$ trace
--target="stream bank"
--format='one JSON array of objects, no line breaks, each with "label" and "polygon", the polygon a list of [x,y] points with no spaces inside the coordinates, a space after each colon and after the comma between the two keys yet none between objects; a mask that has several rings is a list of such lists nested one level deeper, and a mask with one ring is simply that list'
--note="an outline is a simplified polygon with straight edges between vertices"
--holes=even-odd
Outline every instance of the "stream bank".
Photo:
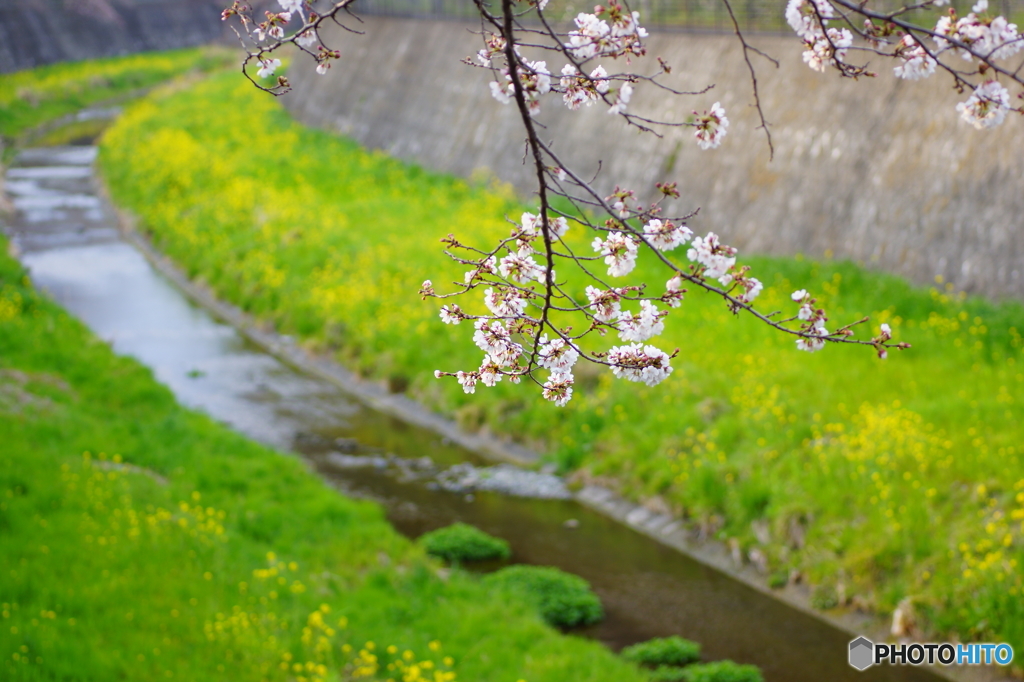
[{"label": "stream bank", "polygon": [[[74,210],[76,201],[84,211],[106,210],[107,216],[85,215],[93,223],[47,232],[26,227],[18,241],[37,281],[122,351],[139,356],[188,404],[202,408],[261,441],[305,453],[316,468],[344,491],[383,502],[397,528],[413,536],[455,520],[465,520],[512,541],[517,560],[557,565],[590,579],[608,607],[609,621],[586,632],[615,648],[652,636],[679,633],[702,642],[710,656],[760,664],[771,679],[929,679],[924,670],[877,670],[867,677],[846,667],[844,633],[755,592],[609,520],[591,515],[571,502],[517,500],[485,492],[472,496],[436,491],[368,469],[341,471],[337,464],[338,438],[372,452],[393,452],[402,457],[421,457],[428,447],[435,462],[486,464],[452,443],[458,437],[463,445],[487,441],[484,451],[493,456],[530,462],[529,453],[479,435],[469,436],[415,404],[376,385],[357,381],[342,369],[308,355],[288,339],[260,329],[240,313],[190,283],[133,231],[125,232],[171,280],[247,336],[286,361],[336,385],[347,378],[349,390],[397,415],[408,409],[409,420],[455,436],[440,440],[398,421],[366,411],[320,381],[303,378],[232,337],[235,332],[182,303],[174,289],[133,260],[130,249],[110,230],[110,206],[59,195],[72,189],[63,178],[47,199],[21,200],[22,210]],[[691,546],[685,530],[591,487],[577,496],[660,540],[677,532],[681,549]],[[23,164],[39,163],[45,152],[28,152],[20,159]],[[65,163],[84,151],[58,150]],[[109,295],[122,296],[121,304],[111,306]],[[46,173],[28,172],[42,182]]]}]

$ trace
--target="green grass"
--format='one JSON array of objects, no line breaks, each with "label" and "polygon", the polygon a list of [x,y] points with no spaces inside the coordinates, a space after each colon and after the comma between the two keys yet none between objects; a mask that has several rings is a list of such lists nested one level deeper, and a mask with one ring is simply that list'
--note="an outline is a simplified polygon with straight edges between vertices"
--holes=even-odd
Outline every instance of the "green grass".
[{"label": "green grass", "polygon": [[487,575],[484,579],[485,583],[533,605],[546,622],[554,626],[568,628],[596,623],[604,617],[602,604],[585,579],[553,567],[513,565]]},{"label": "green grass", "polygon": [[[760,308],[795,310],[788,294],[801,287],[813,291],[836,321],[872,316],[868,337],[885,321],[914,348],[880,362],[869,349],[834,347],[813,355],[796,351],[792,341],[745,317],[734,318],[715,298],[691,293],[657,344],[680,349],[671,379],[653,389],[614,380],[608,372],[580,368],[573,402],[563,410],[546,403],[532,387],[503,384],[467,397],[453,380],[434,380],[432,370],[475,369],[480,358],[467,325],[445,326],[437,318],[438,303],[417,297],[418,284],[429,277],[441,292],[462,279],[462,269],[445,258],[437,239],[453,232],[465,243],[485,244],[509,231],[503,216],[517,217],[523,209],[508,192],[425,171],[293,122],[273,98],[264,96],[231,73],[180,91],[155,95],[130,111],[105,135],[100,162],[117,202],[137,213],[159,247],[224,298],[367,377],[407,388],[411,396],[475,429],[485,426],[526,443],[579,478],[612,480],[628,498],[657,501],[724,539],[736,538],[744,549],[760,548],[772,574],[797,569],[820,590],[886,611],[908,596],[933,633],[1024,645],[1023,574],[1017,564],[1024,559],[1023,372],[1021,362],[1024,307],[966,297],[940,284],[930,290],[844,262],[746,257],[766,286]],[[668,277],[643,256],[634,277],[658,287]],[[482,310],[481,301],[466,300],[463,308]]]},{"label": "green grass", "polygon": [[33,127],[75,112],[91,104],[123,96],[190,72],[201,72],[230,63],[235,56],[229,51],[219,48],[189,48],[165,52],[143,53],[130,56],[87,61],[62,63],[23,71],[0,75],[0,137],[13,138]]},{"label": "green grass", "polygon": [[476,527],[463,523],[456,523],[427,533],[419,538],[418,542],[427,553],[451,563],[457,563],[497,559],[502,560],[507,559],[512,555],[508,541],[490,535]]},{"label": "green grass", "polygon": [[737,664],[728,660],[702,664],[696,664],[681,669],[683,673],[681,679],[685,682],[765,682],[759,669],[755,666]]},{"label": "green grass", "polygon": [[676,636],[671,637],[651,639],[625,648],[619,653],[622,657],[633,662],[651,667],[666,666],[684,666],[699,660],[701,648],[698,643]]},{"label": "green grass", "polygon": [[454,679],[503,681],[642,680],[641,673],[595,643],[561,636],[542,622],[529,605],[503,598],[460,570],[443,575],[438,564],[388,526],[378,505],[343,498],[323,484],[298,458],[282,455],[247,440],[202,415],[184,409],[137,361],[117,356],[76,321],[33,290],[21,267],[4,254],[0,259],[0,556],[0,679],[21,680],[276,680],[294,682],[398,678],[444,682]]}]

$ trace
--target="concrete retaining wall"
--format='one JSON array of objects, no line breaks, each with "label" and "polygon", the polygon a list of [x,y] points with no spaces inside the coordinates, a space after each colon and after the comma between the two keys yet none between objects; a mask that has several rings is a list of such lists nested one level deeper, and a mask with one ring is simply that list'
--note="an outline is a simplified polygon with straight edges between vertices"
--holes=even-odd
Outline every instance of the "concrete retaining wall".
[{"label": "concrete retaining wall", "polygon": [[[679,119],[720,99],[731,121],[730,133],[719,150],[701,152],[688,131],[672,131],[663,139],[637,134],[597,107],[571,114],[555,95],[545,102],[540,119],[574,168],[590,173],[603,166],[597,185],[607,191],[617,184],[650,193],[658,180],[676,180],[682,192],[678,212],[701,208],[691,225],[697,231],[713,230],[746,252],[848,257],[926,284],[938,274],[969,292],[1024,298],[1024,120],[1014,115],[998,131],[977,131],[959,122],[954,106],[961,98],[938,76],[920,83],[895,80],[887,63],[876,63],[881,77],[855,82],[813,72],[802,64],[798,42],[784,37],[757,37],[753,42],[782,61],[779,70],[763,60],[757,62],[763,102],[776,145],[772,162],[752,107],[750,81],[734,36],[659,32],[648,42],[650,64],[660,55],[674,67],[670,85],[692,91],[716,84],[708,94],[668,101],[649,87],[638,87],[630,111]],[[325,78],[314,74],[310,64],[298,61],[288,74],[296,88],[284,101],[301,120],[349,134],[362,143],[433,168],[467,176],[482,167],[530,194],[532,169],[522,166],[523,138],[513,107],[496,104],[488,92],[488,72],[457,63],[480,48],[474,25],[452,22],[366,17],[365,36],[338,33],[330,38],[344,56]]]},{"label": "concrete retaining wall", "polygon": [[2,0],[0,6],[0,74],[57,62],[112,56],[152,50],[163,50],[204,44],[220,38],[224,28],[219,16],[223,3],[218,0]]}]

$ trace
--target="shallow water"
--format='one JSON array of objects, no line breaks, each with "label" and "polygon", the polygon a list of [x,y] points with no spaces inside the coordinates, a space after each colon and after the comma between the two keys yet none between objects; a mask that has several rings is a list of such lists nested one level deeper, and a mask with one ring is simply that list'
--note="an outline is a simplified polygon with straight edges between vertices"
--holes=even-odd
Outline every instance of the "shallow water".
[{"label": "shallow water", "polygon": [[[7,228],[35,282],[120,353],[137,357],[185,403],[266,444],[303,454],[330,483],[346,493],[383,503],[395,528],[410,537],[461,520],[511,541],[515,562],[557,566],[589,580],[605,604],[607,616],[603,623],[575,632],[597,639],[616,649],[651,637],[677,634],[702,643],[705,660],[727,659],[760,665],[770,682],[920,681],[940,679],[920,669],[876,667],[860,673],[847,666],[848,635],[699,563],[573,501],[530,500],[489,493],[465,494],[446,492],[396,474],[394,468],[345,468],[332,465],[329,455],[338,449],[359,454],[390,453],[405,458],[430,457],[436,464],[485,463],[478,456],[449,444],[436,435],[366,408],[329,383],[300,374],[242,339],[234,330],[194,305],[154,270],[139,252],[119,237],[110,209],[98,197],[90,168],[97,152],[92,146],[23,150],[6,177],[17,213]],[[564,525],[571,518],[579,523],[574,529]]]}]

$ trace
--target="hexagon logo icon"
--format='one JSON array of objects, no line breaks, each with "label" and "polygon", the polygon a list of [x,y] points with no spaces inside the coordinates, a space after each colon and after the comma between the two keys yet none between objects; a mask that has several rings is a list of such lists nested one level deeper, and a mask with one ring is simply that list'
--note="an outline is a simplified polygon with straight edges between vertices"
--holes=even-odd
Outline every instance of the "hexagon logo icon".
[{"label": "hexagon logo icon", "polygon": [[849,664],[857,670],[862,671],[873,665],[873,642],[862,636],[861,636],[849,643]]}]

